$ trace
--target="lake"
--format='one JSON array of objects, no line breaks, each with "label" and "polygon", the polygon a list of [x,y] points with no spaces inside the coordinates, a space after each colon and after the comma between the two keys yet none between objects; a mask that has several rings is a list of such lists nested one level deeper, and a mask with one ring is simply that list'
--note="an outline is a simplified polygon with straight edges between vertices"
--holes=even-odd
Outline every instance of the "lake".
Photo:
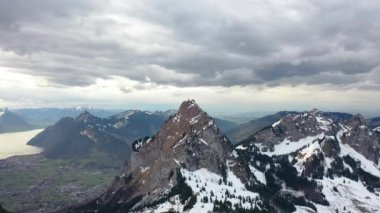
[{"label": "lake", "polygon": [[8,157],[16,155],[23,155],[36,154],[41,152],[42,150],[43,149],[27,145],[26,144],[28,141],[42,131],[44,129],[35,129],[35,130],[20,132],[4,133],[0,134],[0,159],[8,158]]}]

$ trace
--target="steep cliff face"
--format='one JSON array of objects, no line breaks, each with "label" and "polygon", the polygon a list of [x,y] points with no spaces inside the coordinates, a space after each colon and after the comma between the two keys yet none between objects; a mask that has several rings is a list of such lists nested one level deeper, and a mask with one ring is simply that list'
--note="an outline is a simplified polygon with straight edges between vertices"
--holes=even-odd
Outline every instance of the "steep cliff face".
[{"label": "steep cliff face", "polygon": [[[183,191],[177,192],[179,188],[188,188],[191,192],[187,198],[182,199],[182,211],[189,202],[200,201],[200,197],[195,195],[197,190],[205,186],[198,186],[203,180],[202,175],[213,176],[217,186],[233,187],[226,185],[228,181],[235,176],[232,170],[240,176],[244,176],[244,172],[235,159],[231,155],[233,147],[226,137],[220,132],[213,119],[206,114],[193,100],[189,100],[182,103],[177,113],[169,118],[163,125],[160,130],[155,136],[135,141],[132,146],[133,152],[130,160],[125,166],[123,170],[123,174],[117,178],[111,188],[99,199],[79,208],[81,210],[119,211],[128,209],[138,211],[153,208],[165,208],[168,202],[174,202],[177,196],[181,197],[185,196]],[[191,177],[198,180],[196,185],[191,182]],[[256,194],[252,193],[252,197],[256,197]],[[220,189],[225,194],[224,189]],[[219,180],[225,184],[219,183]]]}]

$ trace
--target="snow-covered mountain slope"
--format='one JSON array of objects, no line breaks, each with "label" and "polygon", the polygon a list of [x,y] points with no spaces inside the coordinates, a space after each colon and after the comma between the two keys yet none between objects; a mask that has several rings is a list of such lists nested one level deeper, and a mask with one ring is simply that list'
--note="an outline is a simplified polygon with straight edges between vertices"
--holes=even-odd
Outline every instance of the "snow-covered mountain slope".
[{"label": "snow-covered mountain slope", "polygon": [[379,212],[380,206],[379,134],[368,127],[365,119],[358,115],[348,119],[339,119],[331,115],[314,110],[307,112],[290,114],[277,120],[233,147],[229,140],[222,134],[212,118],[193,101],[189,100],[182,103],[177,113],[166,120],[158,133],[152,137],[145,137],[132,143],[133,155],[107,192],[97,199],[85,204],[67,209],[68,212],[87,211],[110,212],[272,212]]},{"label": "snow-covered mountain slope", "polygon": [[[256,180],[253,184],[259,192],[265,199],[274,202],[280,198],[282,207],[288,211],[307,212],[376,212],[380,209],[379,196],[380,186],[379,147],[380,137],[366,125],[366,120],[358,114],[348,121],[335,121],[328,117],[322,116],[320,111],[313,111],[285,117],[266,128],[251,136],[235,148],[239,157],[244,158]],[[262,174],[265,174],[265,184],[261,184]]]},{"label": "snow-covered mountain slope", "polygon": [[[233,143],[238,143],[265,127],[278,124],[283,117],[295,115],[300,114],[300,113],[293,111],[281,111],[275,114],[269,115],[256,119],[247,122],[227,131],[226,134]],[[320,112],[320,116],[328,118],[333,121],[341,122],[352,119],[352,114],[337,112]]]}]

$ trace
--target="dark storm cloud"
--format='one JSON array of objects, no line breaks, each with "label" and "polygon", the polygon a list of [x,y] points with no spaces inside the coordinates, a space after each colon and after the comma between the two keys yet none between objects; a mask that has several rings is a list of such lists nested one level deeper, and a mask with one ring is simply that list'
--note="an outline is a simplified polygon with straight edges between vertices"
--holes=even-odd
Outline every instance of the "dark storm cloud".
[{"label": "dark storm cloud", "polygon": [[12,0],[0,0],[0,47],[3,60],[0,61],[0,66],[14,68],[20,72],[45,77],[53,84],[64,86],[80,86],[92,84],[97,78],[107,78],[114,74],[143,82],[150,81],[156,84],[183,86],[200,86],[205,85],[224,86],[247,85],[271,86],[308,84],[313,85],[327,84],[338,87],[354,85],[362,89],[377,88],[380,82],[373,77],[377,71],[380,46],[380,26],[377,22],[380,18],[380,3],[373,1],[343,1],[337,0],[307,1],[240,1],[233,4],[228,1],[123,1],[64,1],[42,0],[28,1]]}]

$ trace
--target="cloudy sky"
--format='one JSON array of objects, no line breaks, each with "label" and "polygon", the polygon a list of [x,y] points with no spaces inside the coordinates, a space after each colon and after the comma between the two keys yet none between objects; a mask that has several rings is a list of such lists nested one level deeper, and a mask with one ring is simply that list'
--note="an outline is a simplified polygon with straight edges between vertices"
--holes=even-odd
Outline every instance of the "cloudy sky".
[{"label": "cloudy sky", "polygon": [[215,113],[281,110],[286,109],[304,110],[314,108],[331,110],[380,113],[380,2],[372,0],[239,0],[195,1],[181,0],[96,1],[84,0],[0,0],[0,107],[38,107],[45,106],[62,107],[84,104],[105,108],[124,108],[163,109],[175,107],[184,99],[194,98],[205,108]]}]

